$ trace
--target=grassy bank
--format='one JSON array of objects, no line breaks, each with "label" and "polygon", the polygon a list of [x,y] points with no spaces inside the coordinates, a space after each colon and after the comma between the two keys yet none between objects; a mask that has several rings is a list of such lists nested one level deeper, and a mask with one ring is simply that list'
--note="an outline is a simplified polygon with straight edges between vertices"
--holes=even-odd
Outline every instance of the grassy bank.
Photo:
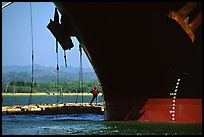
[{"label": "grassy bank", "polygon": [[[28,96],[31,94],[29,93],[2,93],[2,96]],[[58,93],[59,94],[55,93],[49,93],[51,94],[43,93],[32,93],[32,96],[56,96],[60,94]],[[70,96],[77,95],[81,96],[82,94],[82,93],[63,93],[63,96]],[[92,94],[90,93],[84,93],[83,92],[83,96],[92,96]],[[99,96],[103,95],[101,94],[103,93],[99,93]]]}]

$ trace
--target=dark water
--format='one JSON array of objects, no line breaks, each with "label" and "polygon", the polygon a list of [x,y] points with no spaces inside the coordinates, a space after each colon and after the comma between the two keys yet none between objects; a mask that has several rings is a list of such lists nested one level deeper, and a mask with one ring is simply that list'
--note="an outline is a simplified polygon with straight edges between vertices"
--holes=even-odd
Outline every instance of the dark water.
[{"label": "dark water", "polygon": [[[10,115],[2,114],[2,134],[5,135],[202,135],[202,124],[192,123],[188,124],[174,123],[159,123],[147,122],[125,121],[104,121],[104,115],[92,114],[74,114],[52,115]],[[3,96],[8,101],[2,103],[5,105],[13,105],[11,104],[19,105],[25,103],[26,105],[29,97],[23,96],[19,97]],[[35,96],[34,100],[38,103],[56,103],[56,96]],[[76,97],[65,96],[67,98],[63,101],[75,101]],[[91,100],[91,96],[87,96],[83,98],[85,102],[89,102]]]},{"label": "dark water", "polygon": [[64,115],[2,115],[2,134],[5,135],[202,135],[202,124],[188,124],[166,123],[155,123],[147,122],[125,121],[103,121],[105,115],[87,114],[68,114]]}]

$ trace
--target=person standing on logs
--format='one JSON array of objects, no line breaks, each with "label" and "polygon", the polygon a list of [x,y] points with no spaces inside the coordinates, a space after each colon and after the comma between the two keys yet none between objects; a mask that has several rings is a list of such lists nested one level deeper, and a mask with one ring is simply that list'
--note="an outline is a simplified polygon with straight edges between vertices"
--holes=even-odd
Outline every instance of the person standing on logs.
[{"label": "person standing on logs", "polygon": [[98,103],[97,97],[99,93],[97,87],[95,85],[92,90],[89,92],[93,94],[93,96],[91,102],[90,101],[89,105],[92,105],[92,103],[94,100],[95,98],[96,100],[96,107],[97,105],[97,101]]}]

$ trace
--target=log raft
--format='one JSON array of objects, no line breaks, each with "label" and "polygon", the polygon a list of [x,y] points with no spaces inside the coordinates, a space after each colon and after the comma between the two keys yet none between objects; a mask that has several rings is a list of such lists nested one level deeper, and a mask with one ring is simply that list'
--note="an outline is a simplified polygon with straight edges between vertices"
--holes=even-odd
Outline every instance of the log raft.
[{"label": "log raft", "polygon": [[94,105],[89,105],[89,103],[64,103],[62,104],[33,104],[27,105],[9,106],[2,106],[2,114],[45,114],[43,115],[48,114],[84,114],[88,113],[103,114],[104,112],[104,104],[102,103],[98,103],[97,107],[95,103],[92,104]]}]

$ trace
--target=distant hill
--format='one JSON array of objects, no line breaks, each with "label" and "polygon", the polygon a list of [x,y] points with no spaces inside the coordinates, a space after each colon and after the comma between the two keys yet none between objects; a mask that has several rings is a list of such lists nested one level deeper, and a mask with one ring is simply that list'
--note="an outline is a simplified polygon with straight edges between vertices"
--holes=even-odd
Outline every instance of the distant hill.
[{"label": "distant hill", "polygon": [[[30,72],[30,74],[32,70],[30,65],[25,65],[27,66],[6,66],[2,67],[2,73],[13,72]],[[56,69],[56,67],[46,67],[41,65],[35,64],[34,63],[33,69],[34,67],[34,71],[55,71]],[[61,69],[59,70],[65,72],[70,73],[79,73],[79,68],[68,66],[69,67],[62,66],[58,67]],[[94,72],[93,69],[89,68],[83,68],[83,71],[84,73],[89,72]]]},{"label": "distant hill", "polygon": [[[32,77],[31,70],[31,66],[27,65],[28,66],[8,66],[2,67],[2,82],[5,83],[5,84],[10,82],[11,81],[21,81],[19,80],[27,81],[31,81],[31,75]],[[36,64],[33,66],[34,72],[34,81],[47,82],[55,82],[57,78],[57,72],[55,67],[47,67]],[[79,79],[79,68],[68,66],[69,67],[61,66],[60,65],[59,78],[60,76],[60,81],[64,82],[69,81],[74,81]],[[97,80],[97,78],[93,69],[89,68],[83,68],[83,77],[84,81],[92,81]]]}]

